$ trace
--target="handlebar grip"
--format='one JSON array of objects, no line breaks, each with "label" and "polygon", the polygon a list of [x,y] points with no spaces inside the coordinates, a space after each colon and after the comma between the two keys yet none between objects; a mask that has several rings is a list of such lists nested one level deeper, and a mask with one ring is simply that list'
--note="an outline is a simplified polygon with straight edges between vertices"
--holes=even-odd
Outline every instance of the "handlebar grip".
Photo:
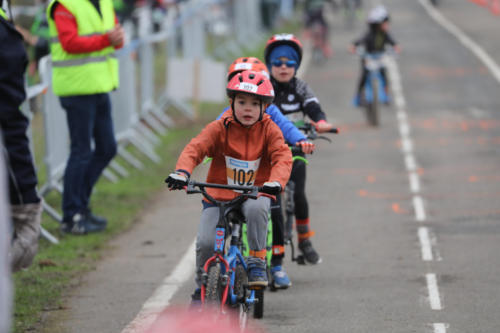
[{"label": "handlebar grip", "polygon": [[339,129],[337,128],[333,128],[331,129],[327,132],[332,133],[338,134],[339,133]]},{"label": "handlebar grip", "polygon": [[300,153],[302,152],[302,148],[298,146],[290,146],[290,149],[292,153]]}]

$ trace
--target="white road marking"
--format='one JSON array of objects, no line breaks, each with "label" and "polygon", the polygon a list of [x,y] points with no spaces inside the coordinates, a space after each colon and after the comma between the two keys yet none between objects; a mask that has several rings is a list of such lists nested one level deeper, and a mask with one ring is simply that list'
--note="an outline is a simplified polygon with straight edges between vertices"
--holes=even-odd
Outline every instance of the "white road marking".
[{"label": "white road marking", "polygon": [[418,174],[414,172],[410,172],[409,175],[410,189],[413,194],[418,194],[420,191],[420,185],[419,178]]},{"label": "white road marking", "polygon": [[462,44],[474,53],[479,59],[489,70],[495,79],[500,83],[500,66],[496,63],[492,57],[487,54],[480,46],[471,39],[456,26],[431,5],[428,0],[419,0],[420,4],[424,7],[428,14],[438,23],[450,33],[456,37]]},{"label": "white road marking", "polygon": [[426,220],[426,213],[424,207],[423,200],[420,196],[416,195],[413,198],[413,205],[414,207],[416,220],[419,222],[422,222]]},{"label": "white road marking", "polygon": [[480,119],[487,118],[489,115],[489,113],[485,110],[480,109],[475,107],[471,107],[469,110],[473,117]]},{"label": "white road marking", "polygon": [[150,298],[146,301],[141,310],[137,315],[135,319],[124,328],[121,333],[144,333],[152,325],[159,315],[169,304],[170,300],[180,287],[181,285],[185,283],[194,272],[195,262],[195,241],[193,241],[171,274],[163,280],[162,284],[158,287]]},{"label": "white road marking", "polygon": [[410,135],[410,128],[407,122],[405,121],[400,121],[399,128],[400,133],[401,137],[409,137]]},{"label": "white road marking", "polygon": [[427,227],[419,227],[418,231],[418,235],[421,247],[422,260],[425,261],[432,261],[434,260],[433,255],[431,242],[429,234],[429,231]]},{"label": "white road marking", "polygon": [[446,333],[446,329],[448,326],[448,324],[442,323],[433,323],[434,333]]},{"label": "white road marking", "polygon": [[434,310],[442,310],[442,306],[438,287],[436,275],[433,273],[427,273],[426,276],[427,286],[430,304],[431,309]]},{"label": "white road marking", "polygon": [[413,154],[409,154],[405,155],[405,163],[407,170],[407,171],[412,172],[417,170],[417,165],[414,157]]},{"label": "white road marking", "polygon": [[404,153],[411,153],[413,150],[413,144],[411,139],[407,138],[402,138],[401,145],[402,143],[402,149]]}]

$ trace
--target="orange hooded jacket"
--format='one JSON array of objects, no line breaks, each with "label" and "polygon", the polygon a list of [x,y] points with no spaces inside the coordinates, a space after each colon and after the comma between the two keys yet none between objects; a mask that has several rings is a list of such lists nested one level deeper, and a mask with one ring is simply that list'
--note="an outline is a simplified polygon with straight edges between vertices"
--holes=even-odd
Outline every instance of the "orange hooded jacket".
[{"label": "orange hooded jacket", "polygon": [[[244,161],[254,161],[260,159],[260,163],[255,177],[251,176],[255,186],[262,186],[265,181],[278,181],[284,189],[290,176],[292,165],[292,156],[290,150],[286,144],[279,128],[265,113],[262,120],[249,127],[244,127],[233,118],[232,111],[228,110],[221,118],[210,123],[194,138],[186,146],[179,157],[176,166],[176,170],[186,171],[190,174],[197,165],[201,163],[205,156],[209,156],[213,158],[206,180],[207,183],[228,184],[228,178],[232,173],[231,167],[226,165],[226,157]],[[207,192],[216,199],[228,201],[236,197],[238,193],[231,190],[207,188]],[[249,174],[245,174],[247,180],[251,179]]]}]

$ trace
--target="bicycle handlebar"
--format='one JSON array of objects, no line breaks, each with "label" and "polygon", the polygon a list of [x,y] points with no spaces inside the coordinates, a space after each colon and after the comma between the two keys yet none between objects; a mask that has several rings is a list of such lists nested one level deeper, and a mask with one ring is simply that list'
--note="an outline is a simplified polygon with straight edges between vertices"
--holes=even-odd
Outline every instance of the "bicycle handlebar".
[{"label": "bicycle handlebar", "polygon": [[[187,185],[186,192],[188,194],[200,193],[208,200],[213,203],[217,205],[221,204],[230,205],[228,206],[238,203],[246,198],[257,199],[259,192],[263,192],[263,187],[255,186],[226,185],[223,184],[207,183],[190,180]],[[217,200],[208,194],[204,188],[214,188],[234,190],[238,190],[243,192],[239,196],[230,201],[223,201]]]},{"label": "bicycle handlebar", "polygon": [[[302,126],[299,126],[298,129],[304,131],[307,135],[310,131],[313,135],[318,133],[315,127],[310,123],[306,123]],[[324,133],[331,133],[338,134],[339,132],[338,128],[333,128],[328,131]],[[315,139],[315,137],[311,138],[308,137],[308,139]]]}]

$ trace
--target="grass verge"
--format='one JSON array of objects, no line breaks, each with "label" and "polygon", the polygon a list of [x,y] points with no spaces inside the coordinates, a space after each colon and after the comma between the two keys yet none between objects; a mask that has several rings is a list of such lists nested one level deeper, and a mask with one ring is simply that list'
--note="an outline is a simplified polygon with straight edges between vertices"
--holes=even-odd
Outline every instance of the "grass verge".
[{"label": "grass verge", "polygon": [[[43,323],[43,312],[61,309],[64,305],[61,297],[66,290],[73,288],[79,283],[77,277],[93,268],[108,240],[130,227],[158,191],[164,186],[163,179],[174,167],[177,157],[189,138],[197,134],[206,123],[214,119],[220,112],[224,105],[218,104],[202,104],[203,112],[195,123],[190,123],[177,129],[170,130],[167,135],[161,138],[161,144],[157,146],[157,153],[162,157],[162,163],[156,164],[143,157],[144,170],[139,170],[128,167],[130,174],[129,178],[123,178],[116,184],[101,178],[92,197],[93,211],[109,219],[109,227],[105,232],[83,236],[64,235],[59,232],[59,224],[43,215],[43,227],[60,239],[60,245],[52,245],[42,238],[39,251],[31,268],[14,274],[15,294],[15,305],[13,323],[13,332],[18,333],[37,330]],[[53,193],[45,199],[54,207],[60,207],[60,194]],[[140,152],[131,152],[138,157]],[[126,162],[120,163],[125,166]]]}]

